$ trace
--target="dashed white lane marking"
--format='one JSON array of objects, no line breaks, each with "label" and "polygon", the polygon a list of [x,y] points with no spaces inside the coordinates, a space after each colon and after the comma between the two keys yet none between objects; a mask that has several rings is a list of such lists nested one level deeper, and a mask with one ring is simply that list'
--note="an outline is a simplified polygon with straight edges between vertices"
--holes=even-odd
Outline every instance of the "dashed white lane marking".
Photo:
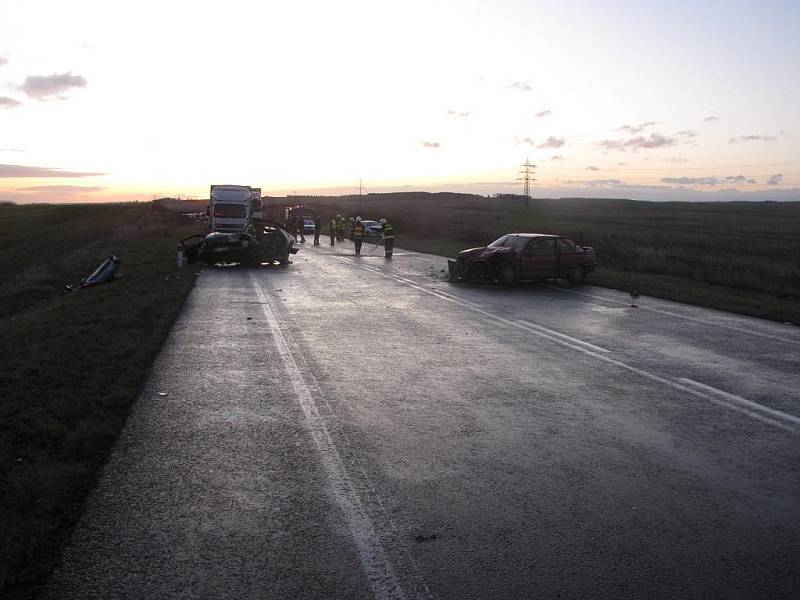
[{"label": "dashed white lane marking", "polygon": [[[520,322],[514,322],[477,307],[453,298],[444,297],[437,293],[420,286],[415,283],[409,283],[402,278],[384,273],[377,269],[367,268],[350,259],[342,257],[336,257],[345,262],[371,271],[439,298],[462,306],[487,317],[515,328],[526,330],[547,338],[554,342],[581,352],[589,356],[629,371],[677,390],[728,408],[779,428],[794,433],[800,433],[800,428],[763,415],[755,411],[744,408],[741,404],[724,401],[702,389],[684,382],[681,378],[676,381],[660,376],[605,355],[608,351],[599,347],[590,348],[591,344],[575,339],[568,341],[562,337],[568,337],[553,331],[548,333],[540,329],[546,329],[540,326],[532,327]],[[781,413],[793,419],[792,415]]]},{"label": "dashed white lane marking", "polygon": [[796,427],[800,426],[800,418],[795,416],[763,405],[750,400],[688,378],[680,378],[679,381],[699,389],[700,391],[705,392],[729,408],[736,410],[757,419],[776,425],[788,424],[790,426]]},{"label": "dashed white lane marking", "polygon": [[252,270],[250,276],[253,287],[259,300],[267,323],[273,336],[279,355],[295,394],[298,399],[313,440],[318,450],[331,492],[331,496],[341,509],[358,550],[363,570],[369,581],[374,596],[379,600],[400,600],[406,598],[392,565],[385,552],[373,525],[364,508],[317,406],[312,393],[297,364],[276,318],[274,304],[264,293]]},{"label": "dashed white lane marking", "polygon": [[[718,327],[754,336],[766,338],[800,346],[800,340],[785,337],[778,335],[762,332],[727,324],[721,323],[660,309],[643,306],[639,304],[637,309],[665,315],[711,326]],[[559,291],[586,297],[592,299],[597,304],[601,304],[605,302],[629,306],[630,302],[597,296],[592,294],[571,290],[548,284],[540,284],[545,287]]]}]

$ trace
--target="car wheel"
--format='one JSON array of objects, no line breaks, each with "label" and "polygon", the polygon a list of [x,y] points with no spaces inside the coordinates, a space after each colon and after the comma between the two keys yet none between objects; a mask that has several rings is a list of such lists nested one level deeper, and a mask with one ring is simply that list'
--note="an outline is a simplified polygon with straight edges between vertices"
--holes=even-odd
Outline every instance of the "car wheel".
[{"label": "car wheel", "polygon": [[500,267],[499,272],[499,278],[500,282],[504,285],[511,286],[517,284],[517,278],[516,271],[512,262],[506,262]]},{"label": "car wheel", "polygon": [[578,266],[573,269],[568,278],[571,283],[578,284],[585,282],[585,272],[582,266]]},{"label": "car wheel", "polygon": [[467,274],[466,279],[470,284],[477,284],[482,283],[483,278],[481,276],[480,270],[477,265],[473,265],[469,267]]}]

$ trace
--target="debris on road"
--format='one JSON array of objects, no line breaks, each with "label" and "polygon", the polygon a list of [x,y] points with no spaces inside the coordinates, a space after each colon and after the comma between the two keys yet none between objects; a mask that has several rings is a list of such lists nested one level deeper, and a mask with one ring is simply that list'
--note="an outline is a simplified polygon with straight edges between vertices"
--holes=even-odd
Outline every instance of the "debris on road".
[{"label": "debris on road", "polygon": [[638,307],[637,302],[640,297],[640,294],[638,290],[639,289],[633,288],[630,293],[631,299],[631,307]]}]

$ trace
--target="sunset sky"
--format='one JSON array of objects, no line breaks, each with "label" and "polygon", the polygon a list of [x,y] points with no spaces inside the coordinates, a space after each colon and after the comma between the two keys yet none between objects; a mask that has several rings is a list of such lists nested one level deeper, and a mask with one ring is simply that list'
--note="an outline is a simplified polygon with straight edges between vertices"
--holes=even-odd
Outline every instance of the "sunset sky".
[{"label": "sunset sky", "polygon": [[609,196],[659,200],[800,199],[800,1],[577,1],[465,0],[221,2],[142,0],[136,2],[3,0],[0,6],[0,199],[19,202],[153,199],[161,196],[206,197],[211,182],[261,186],[265,195],[293,193],[353,193],[362,179],[371,192],[408,189],[465,191],[478,193],[519,192],[518,168],[527,158],[537,166],[532,196]]}]

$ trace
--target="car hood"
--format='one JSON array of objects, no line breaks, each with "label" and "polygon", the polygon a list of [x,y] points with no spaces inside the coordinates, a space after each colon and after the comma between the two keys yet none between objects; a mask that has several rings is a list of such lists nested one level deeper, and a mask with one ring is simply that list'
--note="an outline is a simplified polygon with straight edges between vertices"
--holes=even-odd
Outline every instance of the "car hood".
[{"label": "car hood", "polygon": [[481,259],[487,259],[491,257],[510,254],[514,252],[513,248],[505,247],[479,247],[465,250],[458,253],[458,257],[472,260]]}]

